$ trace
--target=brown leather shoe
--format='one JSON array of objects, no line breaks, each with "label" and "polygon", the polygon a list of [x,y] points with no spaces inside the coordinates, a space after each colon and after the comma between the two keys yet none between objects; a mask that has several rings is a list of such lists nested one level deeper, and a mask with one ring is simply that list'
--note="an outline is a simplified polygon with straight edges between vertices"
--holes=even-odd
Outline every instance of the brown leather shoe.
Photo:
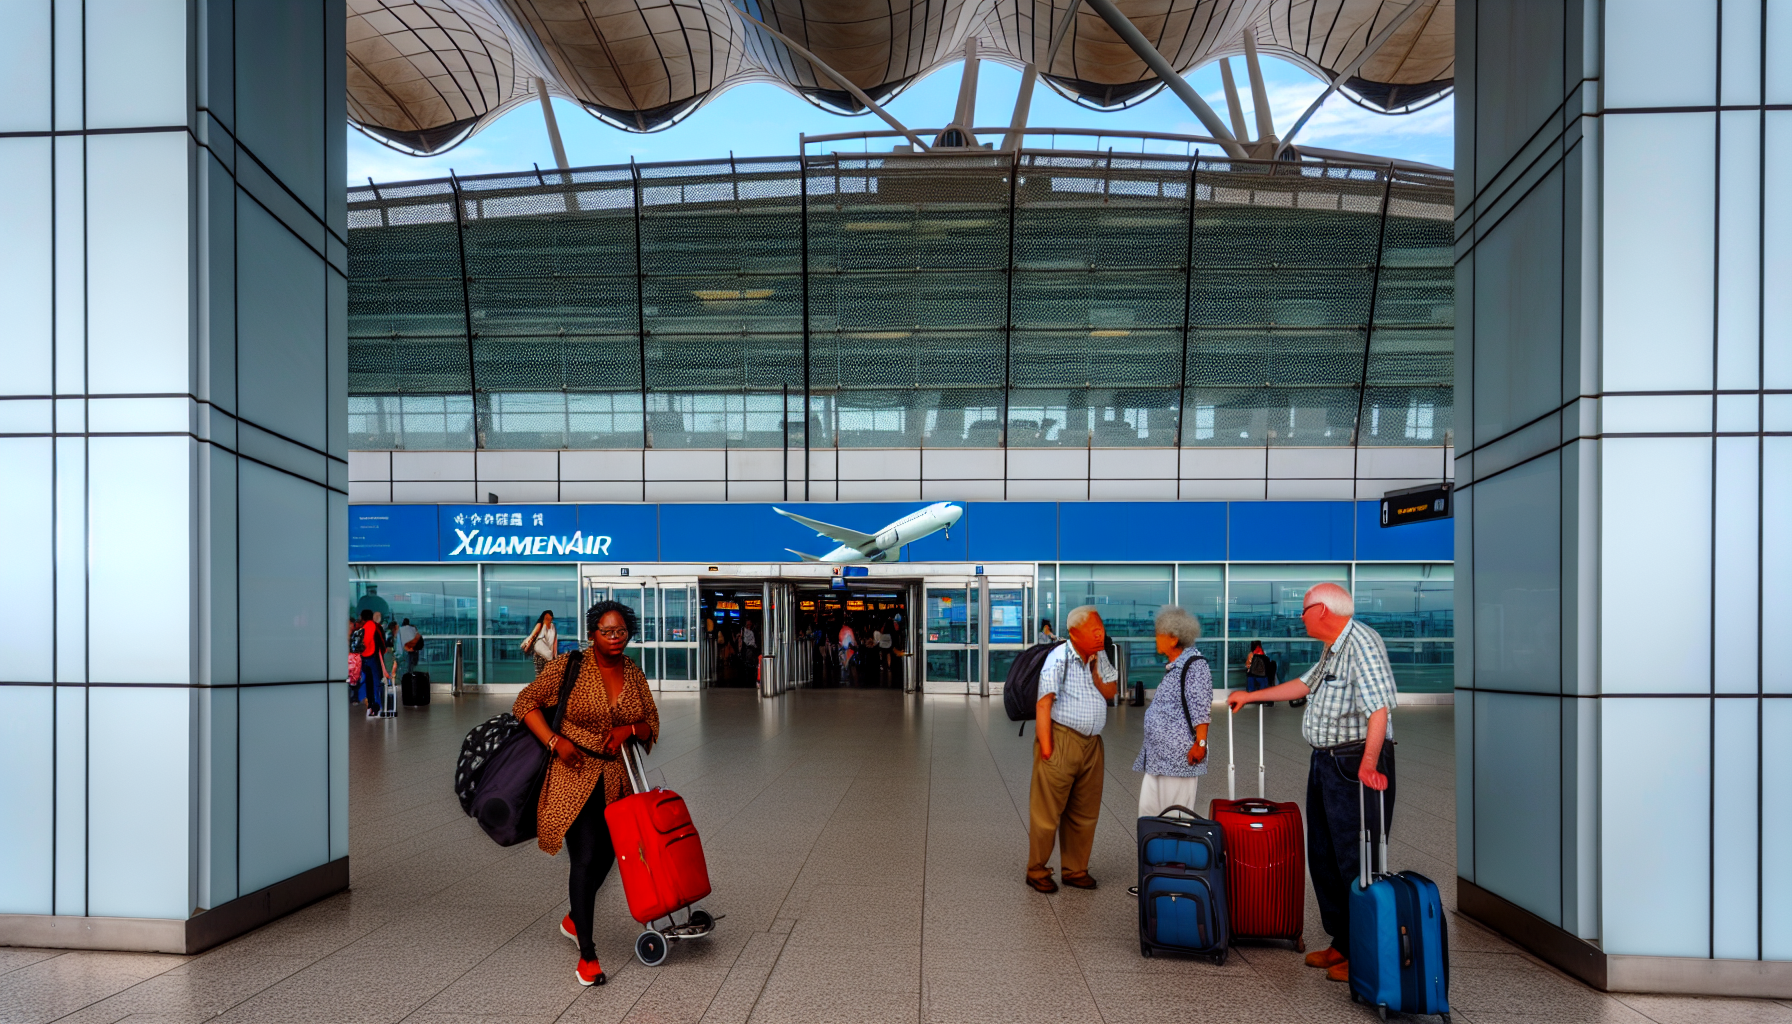
[{"label": "brown leather shoe", "polygon": [[1324,948],[1307,954],[1305,958],[1306,965],[1313,968],[1326,969],[1345,962],[1345,957],[1336,948],[1328,946]]},{"label": "brown leather shoe", "polygon": [[1326,975],[1328,980],[1336,982],[1346,982],[1350,981],[1348,962],[1342,960],[1327,969]]},{"label": "brown leather shoe", "polygon": [[1049,894],[1058,891],[1059,885],[1050,877],[1034,878],[1028,875],[1025,879],[1027,885],[1039,892]]},{"label": "brown leather shoe", "polygon": [[1062,879],[1063,883],[1076,888],[1091,890],[1097,888],[1097,881],[1086,872],[1072,874],[1063,874]]}]

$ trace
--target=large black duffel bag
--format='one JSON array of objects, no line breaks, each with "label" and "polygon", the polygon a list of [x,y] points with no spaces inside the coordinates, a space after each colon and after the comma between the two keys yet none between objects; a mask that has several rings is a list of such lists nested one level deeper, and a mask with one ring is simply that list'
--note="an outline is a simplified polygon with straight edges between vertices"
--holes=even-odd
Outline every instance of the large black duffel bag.
[{"label": "large black duffel bag", "polygon": [[404,706],[427,706],[430,702],[430,682],[428,673],[420,670],[415,670],[403,674],[400,681],[401,701]]},{"label": "large black duffel bag", "polygon": [[[520,720],[507,712],[475,727],[465,738],[456,771],[455,788],[464,810],[478,821],[482,829],[501,846],[512,846],[537,836],[537,810],[545,774],[551,754]],[[550,720],[550,729],[559,732],[569,697],[582,663],[582,651],[569,655],[563,680]]]}]

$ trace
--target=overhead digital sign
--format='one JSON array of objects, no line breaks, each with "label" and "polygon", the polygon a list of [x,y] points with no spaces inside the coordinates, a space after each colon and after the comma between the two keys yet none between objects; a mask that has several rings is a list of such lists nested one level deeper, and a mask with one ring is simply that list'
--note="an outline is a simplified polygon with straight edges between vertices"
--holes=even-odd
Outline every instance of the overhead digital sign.
[{"label": "overhead digital sign", "polygon": [[1381,501],[1380,524],[1383,528],[1449,518],[1453,515],[1451,483],[1440,483],[1388,492]]}]

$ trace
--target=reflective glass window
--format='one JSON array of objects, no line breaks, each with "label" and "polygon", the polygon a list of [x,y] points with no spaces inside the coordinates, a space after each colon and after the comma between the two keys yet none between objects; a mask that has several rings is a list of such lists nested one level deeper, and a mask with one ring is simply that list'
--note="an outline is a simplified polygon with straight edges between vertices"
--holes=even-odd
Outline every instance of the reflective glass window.
[{"label": "reflective glass window", "polygon": [[928,643],[947,644],[964,644],[972,642],[970,605],[967,598],[969,593],[964,589],[928,588],[926,592],[926,639]]},{"label": "reflective glass window", "polygon": [[557,633],[568,638],[575,637],[578,631],[576,625],[578,586],[575,567],[571,565],[489,565],[485,567],[484,620],[483,632],[489,636],[526,637],[543,611],[551,611],[555,616]]},{"label": "reflective glass window", "polygon": [[1225,588],[1224,565],[1196,565],[1186,564],[1179,567],[1177,603],[1200,621],[1203,640],[1216,641],[1222,637],[1225,609]]},{"label": "reflective glass window", "polygon": [[1155,652],[1150,643],[1155,634],[1154,617],[1164,605],[1171,603],[1172,571],[1169,565],[1066,565],[1060,566],[1060,600],[1066,613],[1082,605],[1093,605],[1101,615],[1107,635],[1117,638],[1139,638],[1145,641],[1145,649]]},{"label": "reflective glass window", "polygon": [[1230,570],[1228,617],[1228,638],[1235,641],[1274,637],[1305,638],[1306,632],[1301,616],[1306,591],[1319,582],[1330,582],[1349,587],[1349,571],[1346,565],[1233,565]]},{"label": "reflective glass window", "polygon": [[1408,565],[1357,565],[1354,598],[1357,618],[1390,641],[1396,638],[1445,638],[1453,636],[1453,565],[1412,564]]}]

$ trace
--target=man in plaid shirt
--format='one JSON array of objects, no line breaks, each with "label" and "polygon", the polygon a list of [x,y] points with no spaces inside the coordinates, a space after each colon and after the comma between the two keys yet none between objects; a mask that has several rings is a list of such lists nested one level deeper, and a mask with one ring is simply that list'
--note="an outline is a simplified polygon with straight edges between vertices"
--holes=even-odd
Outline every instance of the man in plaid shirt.
[{"label": "man in plaid shirt", "polygon": [[[1323,926],[1332,939],[1330,947],[1307,954],[1307,965],[1327,969],[1329,979],[1347,983],[1350,934],[1348,895],[1359,874],[1359,784],[1385,793],[1387,821],[1391,823],[1395,792],[1395,773],[1390,712],[1396,704],[1395,682],[1383,640],[1375,630],[1354,620],[1354,600],[1341,586],[1325,582],[1310,589],[1304,597],[1302,619],[1309,635],[1327,644],[1318,662],[1298,679],[1254,692],[1233,691],[1227,701],[1233,714],[1249,703],[1310,698],[1303,717],[1302,734],[1312,748],[1307,793],[1308,863]],[[1380,841],[1375,800],[1367,802],[1371,842]]]}]

